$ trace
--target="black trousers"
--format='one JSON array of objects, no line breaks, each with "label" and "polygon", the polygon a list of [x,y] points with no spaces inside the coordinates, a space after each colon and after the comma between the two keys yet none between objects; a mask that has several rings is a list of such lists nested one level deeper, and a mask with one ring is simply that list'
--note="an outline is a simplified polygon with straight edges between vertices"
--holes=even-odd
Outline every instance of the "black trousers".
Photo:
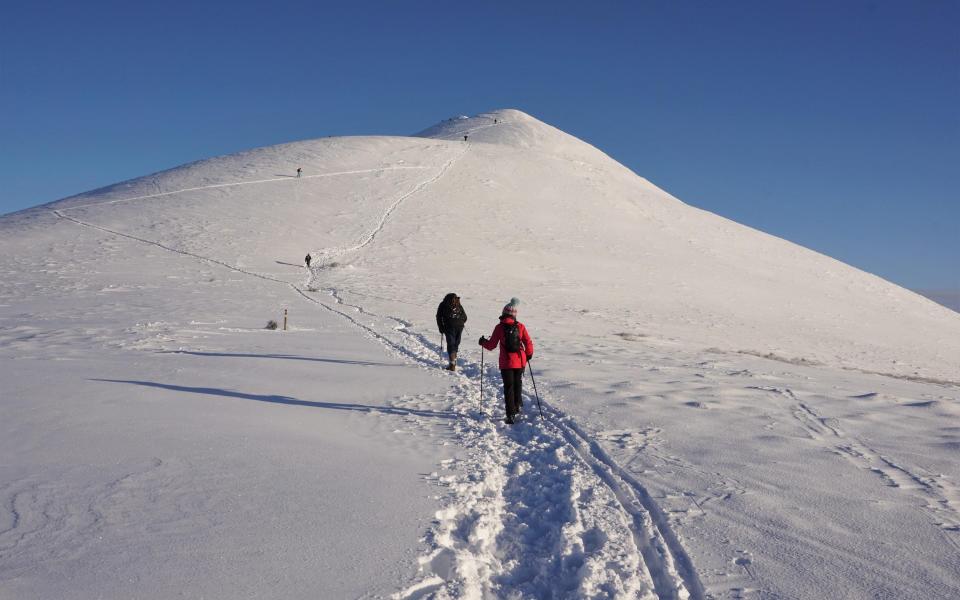
[{"label": "black trousers", "polygon": [[503,382],[506,414],[510,417],[519,413],[521,404],[522,382],[522,377],[524,369],[500,369]]},{"label": "black trousers", "polygon": [[461,340],[463,329],[462,327],[458,328],[451,328],[446,330],[444,334],[446,341],[448,354],[457,353]]}]

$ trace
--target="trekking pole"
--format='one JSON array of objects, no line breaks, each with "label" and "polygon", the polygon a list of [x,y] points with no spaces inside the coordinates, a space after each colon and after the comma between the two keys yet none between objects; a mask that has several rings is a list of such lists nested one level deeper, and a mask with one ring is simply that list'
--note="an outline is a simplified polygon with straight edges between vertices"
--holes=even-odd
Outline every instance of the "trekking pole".
[{"label": "trekking pole", "polygon": [[527,364],[531,377],[534,387],[539,411],[542,419],[545,418],[543,414],[538,392],[537,391],[535,380],[531,365],[529,359]]},{"label": "trekking pole", "polygon": [[481,358],[480,381],[480,408],[481,412],[485,414],[483,407],[483,390],[484,368],[484,357],[485,353],[483,348],[481,348]]},{"label": "trekking pole", "polygon": [[439,359],[442,364],[443,356],[443,351],[444,335],[442,332],[440,335],[439,357]]}]

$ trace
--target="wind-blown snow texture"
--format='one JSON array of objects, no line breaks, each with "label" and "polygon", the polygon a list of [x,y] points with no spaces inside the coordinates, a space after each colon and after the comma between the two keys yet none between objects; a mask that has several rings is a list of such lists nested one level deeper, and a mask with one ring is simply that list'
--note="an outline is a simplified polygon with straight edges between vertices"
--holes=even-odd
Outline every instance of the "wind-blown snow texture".
[{"label": "wind-blown snow texture", "polygon": [[[287,144],[201,161],[0,218],[0,598],[198,597],[599,598],[952,598],[960,595],[960,315],[904,289],[817,253],[686,205],[583,142],[516,110],[447,120],[415,136],[330,138]],[[520,316],[538,344],[532,366],[546,419],[540,420],[529,374],[525,379],[525,417],[514,427],[505,426],[495,354],[482,355],[473,340],[491,332],[505,300],[521,297]],[[448,291],[459,292],[469,315],[458,373],[443,372],[432,313]],[[263,330],[287,308],[289,331]],[[310,271],[300,262],[308,250],[316,258]]]}]

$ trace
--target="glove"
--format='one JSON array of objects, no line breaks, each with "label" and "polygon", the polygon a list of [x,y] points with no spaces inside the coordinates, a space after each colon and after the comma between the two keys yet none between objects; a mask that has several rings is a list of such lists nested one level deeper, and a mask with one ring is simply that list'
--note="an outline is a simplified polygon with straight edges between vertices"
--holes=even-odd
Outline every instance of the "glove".
[{"label": "glove", "polygon": [[485,336],[481,336],[478,343],[481,345],[482,345],[488,342],[488,340]]},{"label": "glove", "polygon": [[531,354],[527,354],[527,361],[531,361],[533,356],[532,352]]},{"label": "glove", "polygon": [[442,335],[445,335],[445,331],[441,329],[440,331],[439,329],[439,333]]}]

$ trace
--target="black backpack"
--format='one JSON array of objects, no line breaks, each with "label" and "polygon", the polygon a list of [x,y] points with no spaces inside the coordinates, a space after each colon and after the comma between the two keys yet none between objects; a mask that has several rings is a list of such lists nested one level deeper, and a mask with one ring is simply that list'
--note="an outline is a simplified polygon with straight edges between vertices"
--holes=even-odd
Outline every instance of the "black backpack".
[{"label": "black backpack", "polygon": [[503,332],[504,336],[503,341],[503,346],[507,352],[512,353],[521,352],[522,348],[518,322],[514,322],[509,324],[503,322]]}]

